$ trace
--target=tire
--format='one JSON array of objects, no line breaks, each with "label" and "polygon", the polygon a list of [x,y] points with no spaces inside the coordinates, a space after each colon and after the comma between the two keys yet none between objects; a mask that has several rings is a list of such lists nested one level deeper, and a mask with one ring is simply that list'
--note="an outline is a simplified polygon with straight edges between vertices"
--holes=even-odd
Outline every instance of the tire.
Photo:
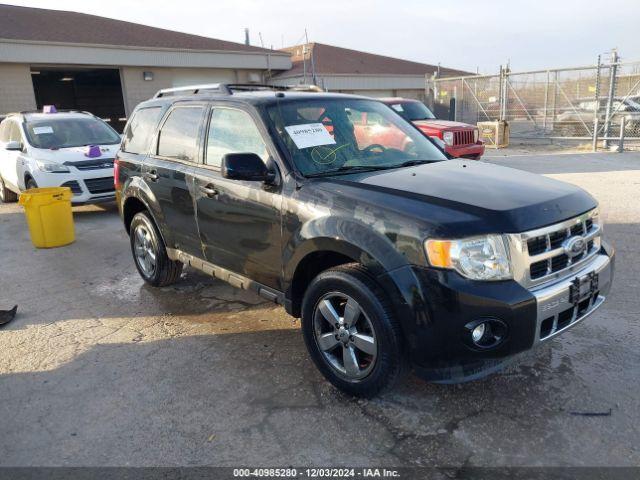
[{"label": "tire", "polygon": [[37,188],[39,187],[33,178],[28,178],[28,179],[26,182],[26,188],[27,190]]},{"label": "tire", "polygon": [[159,287],[170,285],[176,282],[180,277],[183,267],[182,263],[169,259],[166,252],[166,248],[154,222],[146,212],[139,212],[133,218],[130,227],[130,243],[135,265],[143,279],[152,286]]},{"label": "tire", "polygon": [[0,201],[3,203],[15,203],[18,199],[18,195],[14,192],[8,189],[3,180],[0,176]]},{"label": "tire", "polygon": [[[407,361],[403,346],[403,340],[399,324],[393,313],[391,303],[386,294],[365,268],[358,264],[348,264],[322,272],[311,283],[305,293],[302,306],[302,329],[305,342],[310,355],[316,366],[329,382],[347,394],[360,397],[371,397],[393,386],[406,372]],[[333,312],[327,307],[327,300],[333,308]]]}]

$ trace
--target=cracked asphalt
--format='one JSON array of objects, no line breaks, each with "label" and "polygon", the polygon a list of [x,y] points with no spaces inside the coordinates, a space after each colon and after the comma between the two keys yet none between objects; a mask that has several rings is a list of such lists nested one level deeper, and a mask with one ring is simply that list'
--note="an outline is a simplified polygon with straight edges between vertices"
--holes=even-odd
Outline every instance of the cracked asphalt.
[{"label": "cracked asphalt", "polygon": [[583,186],[600,200],[606,223],[605,232],[617,247],[617,274],[608,303],[585,323],[520,359],[506,370],[482,380],[459,385],[433,385],[411,377],[395,390],[373,400],[357,400],[339,393],[326,383],[308,359],[297,322],[263,299],[189,270],[178,285],[157,290],[144,285],[133,266],[127,238],[114,207],[75,207],[77,240],[72,246],[51,250],[35,250],[30,244],[23,214],[17,205],[0,205],[0,310],[19,304],[18,317],[0,330],[0,466],[288,466],[403,466],[640,465],[640,349],[640,280],[640,153],[491,157],[487,160],[545,174]]}]

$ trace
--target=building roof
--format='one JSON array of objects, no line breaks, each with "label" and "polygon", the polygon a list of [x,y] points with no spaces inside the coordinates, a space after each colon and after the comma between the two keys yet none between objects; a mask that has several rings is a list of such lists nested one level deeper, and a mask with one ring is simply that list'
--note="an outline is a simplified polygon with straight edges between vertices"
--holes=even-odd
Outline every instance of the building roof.
[{"label": "building roof", "polygon": [[[317,75],[411,75],[422,76],[433,73],[438,70],[438,66],[370,53],[319,43],[311,43],[304,45],[298,45],[282,49],[292,55],[291,59],[293,64],[292,69],[282,73],[279,77],[290,77],[303,75],[304,65],[303,47],[306,47],[306,67],[307,75],[311,74],[311,54],[315,65],[315,71]],[[440,76],[466,75],[470,73],[450,68],[440,67]]]},{"label": "building roof", "polygon": [[57,42],[79,44],[161,48],[194,50],[254,52],[278,54],[279,52],[243,44],[163,29],[134,23],[75,12],[15,6],[0,4],[0,39],[20,41],[47,42]]}]

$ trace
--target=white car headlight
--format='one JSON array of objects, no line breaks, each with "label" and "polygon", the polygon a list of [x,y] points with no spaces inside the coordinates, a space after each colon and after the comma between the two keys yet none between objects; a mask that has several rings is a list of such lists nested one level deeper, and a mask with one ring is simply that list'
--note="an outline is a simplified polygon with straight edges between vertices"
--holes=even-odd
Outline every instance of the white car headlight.
[{"label": "white car headlight", "polygon": [[36,160],[36,164],[39,170],[44,172],[51,173],[69,173],[70,171],[68,167],[64,165],[58,163],[42,160]]},{"label": "white car headlight", "polygon": [[507,244],[505,238],[501,235],[488,235],[459,240],[444,240],[428,239],[425,243],[425,247],[429,264],[435,267],[453,269],[462,275],[473,280],[483,280],[490,281],[511,279],[512,275]]},{"label": "white car headlight", "polygon": [[447,131],[443,132],[443,139],[446,144],[452,146],[454,142],[454,133],[450,131]]}]

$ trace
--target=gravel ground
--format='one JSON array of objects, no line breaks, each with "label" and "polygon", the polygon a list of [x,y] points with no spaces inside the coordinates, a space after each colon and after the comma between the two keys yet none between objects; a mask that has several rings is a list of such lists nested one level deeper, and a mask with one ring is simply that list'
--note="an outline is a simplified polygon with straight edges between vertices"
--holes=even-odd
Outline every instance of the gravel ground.
[{"label": "gravel ground", "polygon": [[[353,465],[423,466],[640,465],[640,354],[639,289],[640,153],[598,154],[492,157],[487,160],[547,175],[585,187],[601,202],[607,235],[617,247],[617,274],[610,297],[604,307],[581,326],[529,354],[508,369],[483,380],[460,385],[433,385],[411,377],[395,390],[371,401],[355,400],[337,392],[320,377],[307,356],[297,322],[264,300],[189,270],[180,284],[160,290],[145,286],[135,270],[126,237],[114,207],[75,207],[77,241],[69,247],[37,251],[31,246],[20,207],[0,204],[0,309],[19,304],[19,316],[0,330],[0,466],[147,466],[216,465],[220,466]],[[575,413],[607,413],[603,416],[586,416]]]}]

